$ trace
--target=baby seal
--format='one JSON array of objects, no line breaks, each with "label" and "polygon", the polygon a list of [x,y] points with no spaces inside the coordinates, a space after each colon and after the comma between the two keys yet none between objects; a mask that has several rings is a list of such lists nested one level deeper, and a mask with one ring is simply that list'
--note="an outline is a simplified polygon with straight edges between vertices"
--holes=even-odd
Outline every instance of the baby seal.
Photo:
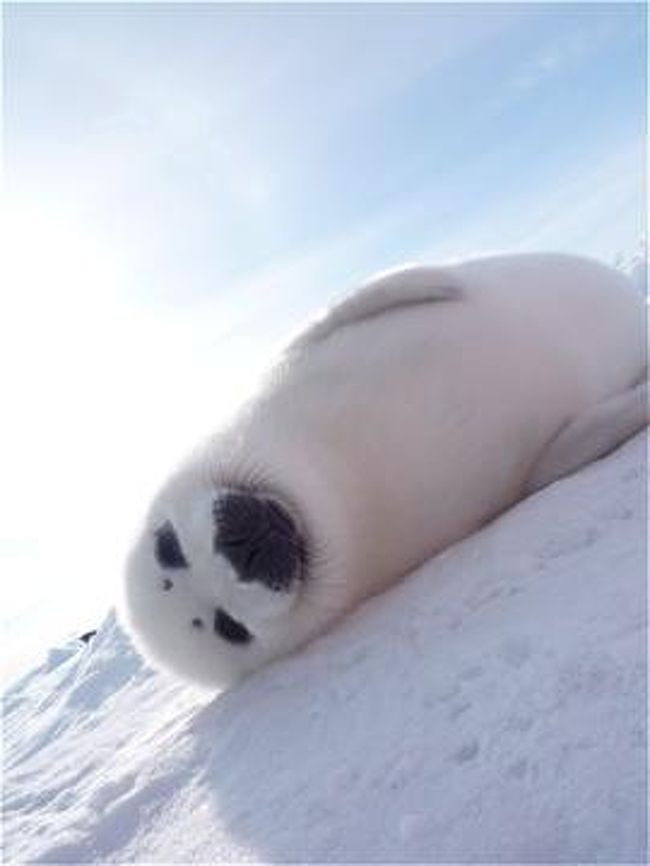
[{"label": "baby seal", "polygon": [[220,688],[313,638],[365,598],[385,588],[432,555],[469,534],[523,496],[611,450],[646,424],[647,403],[641,385],[645,362],[644,301],[625,276],[596,262],[559,254],[525,254],[474,259],[443,267],[414,266],[381,275],[333,306],[287,346],[257,390],[229,422],[178,468],[158,493],[128,559],[122,613],[139,649],[155,664],[203,686]]}]

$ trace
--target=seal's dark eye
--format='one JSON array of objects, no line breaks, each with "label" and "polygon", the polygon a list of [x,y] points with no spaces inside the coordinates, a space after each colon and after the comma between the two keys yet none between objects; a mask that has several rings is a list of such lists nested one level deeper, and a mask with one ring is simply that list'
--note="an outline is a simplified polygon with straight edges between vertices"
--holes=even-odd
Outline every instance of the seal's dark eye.
[{"label": "seal's dark eye", "polygon": [[304,541],[291,515],[279,502],[265,495],[243,490],[232,490],[221,493],[212,506],[216,532],[213,541],[214,552],[226,558],[236,571],[238,579],[243,583],[259,582],[271,591],[288,592],[295,586],[296,581],[302,578],[307,557]]},{"label": "seal's dark eye", "polygon": [[170,522],[166,523],[155,532],[155,555],[158,562],[163,568],[172,569],[187,568],[188,564],[183,553],[177,536]]},{"label": "seal's dark eye", "polygon": [[215,613],[214,624],[214,631],[227,641],[236,644],[246,644],[252,641],[253,637],[244,625],[234,619],[222,609],[218,608]]}]

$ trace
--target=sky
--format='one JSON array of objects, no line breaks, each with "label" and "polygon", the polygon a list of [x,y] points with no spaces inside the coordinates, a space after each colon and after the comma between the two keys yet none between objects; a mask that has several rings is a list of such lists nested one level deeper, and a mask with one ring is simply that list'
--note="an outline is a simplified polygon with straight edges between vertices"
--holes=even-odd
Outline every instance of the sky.
[{"label": "sky", "polygon": [[371,273],[412,260],[433,261],[488,252],[554,249],[587,254],[609,261],[636,252],[644,234],[645,10],[641,3],[347,4],[4,3],[3,10],[3,157],[5,249],[0,346],[4,406],[0,474],[3,486],[0,543],[0,602],[10,673],[34,651],[72,630],[93,628],[116,596],[125,553],[151,494],[181,455],[227,416],[252,386],[272,352],[313,312]]}]

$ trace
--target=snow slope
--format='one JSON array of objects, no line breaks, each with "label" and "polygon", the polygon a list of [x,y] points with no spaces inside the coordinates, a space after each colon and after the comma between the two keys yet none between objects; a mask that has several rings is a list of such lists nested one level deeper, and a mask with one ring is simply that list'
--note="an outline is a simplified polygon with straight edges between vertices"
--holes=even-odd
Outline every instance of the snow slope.
[{"label": "snow slope", "polygon": [[611,456],[529,499],[471,538],[421,567],[398,587],[370,601],[335,630],[300,653],[273,665],[215,699],[149,671],[134,653],[111,614],[90,646],[71,644],[51,652],[46,662],[14,685],[5,696],[5,859],[42,862],[171,861],[399,861],[640,862],[645,852],[646,664],[644,438],[640,436]]}]

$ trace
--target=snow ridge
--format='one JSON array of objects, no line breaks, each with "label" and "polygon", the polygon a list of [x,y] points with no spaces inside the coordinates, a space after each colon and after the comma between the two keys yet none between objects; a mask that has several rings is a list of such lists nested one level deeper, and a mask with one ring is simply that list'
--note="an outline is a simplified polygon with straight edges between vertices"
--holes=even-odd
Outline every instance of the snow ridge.
[{"label": "snow ridge", "polygon": [[645,858],[645,758],[646,738],[644,437],[640,436],[612,456],[526,500],[470,538],[427,563],[392,590],[371,600],[330,634],[215,699],[146,669],[111,613],[89,646],[72,643],[52,652],[46,662],[13,685],[5,695],[4,860],[57,863],[123,861],[492,862],[642,862]]}]

